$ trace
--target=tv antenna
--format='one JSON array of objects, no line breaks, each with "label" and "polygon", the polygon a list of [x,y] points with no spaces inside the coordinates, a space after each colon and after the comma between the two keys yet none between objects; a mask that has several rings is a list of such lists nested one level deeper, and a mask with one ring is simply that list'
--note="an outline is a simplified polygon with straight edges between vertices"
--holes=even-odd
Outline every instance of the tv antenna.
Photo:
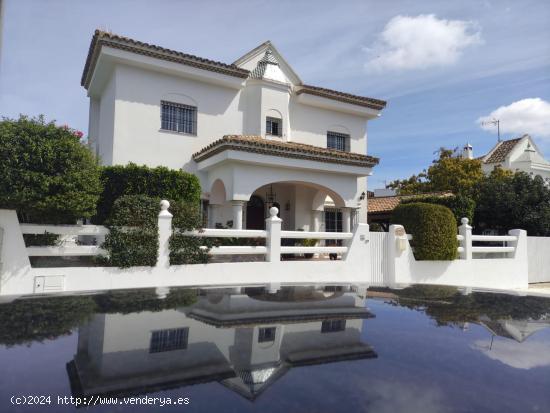
[{"label": "tv antenna", "polygon": [[500,136],[500,120],[498,119],[493,119],[491,120],[482,122],[481,124],[484,125],[490,125],[497,126],[497,137],[499,143],[501,141]]}]

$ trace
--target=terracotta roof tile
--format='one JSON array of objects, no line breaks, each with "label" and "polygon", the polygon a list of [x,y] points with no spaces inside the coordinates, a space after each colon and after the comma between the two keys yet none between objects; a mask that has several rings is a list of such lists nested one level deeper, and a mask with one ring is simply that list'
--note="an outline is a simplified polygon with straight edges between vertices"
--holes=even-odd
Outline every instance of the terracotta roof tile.
[{"label": "terracotta roof tile", "polygon": [[316,146],[293,142],[283,142],[266,139],[260,136],[234,135],[227,135],[222,138],[212,143],[193,155],[193,159],[197,162],[199,162],[225,150],[235,150],[270,155],[311,160],[330,163],[334,163],[365,167],[372,167],[379,163],[379,159],[371,156],[325,148]]},{"label": "terracotta roof tile", "polygon": [[386,106],[387,102],[382,100],[347,93],[310,85],[302,85],[295,93],[300,94],[305,93],[318,96],[341,101],[347,103],[368,107],[373,109],[380,110]]},{"label": "terracotta roof tile", "polygon": [[[241,78],[247,78],[251,72],[234,64],[229,64],[200,57],[132,39],[131,38],[100,30],[96,30],[92,38],[81,80],[81,85],[88,88],[102,45],[139,54],[203,69]],[[348,103],[380,110],[386,106],[386,101],[351,94],[309,85],[299,85],[296,94],[306,93]]]},{"label": "terracotta roof tile", "polygon": [[431,196],[439,196],[443,197],[452,196],[452,192],[432,192],[434,193],[429,193],[414,195],[396,195],[392,196],[378,197],[368,198],[367,205],[368,213],[387,213],[392,211],[400,204],[402,200],[406,199],[415,198],[419,198]]},{"label": "terracotta roof tile", "polygon": [[248,77],[249,71],[232,64],[228,64],[188,54],[135,40],[130,38],[99,30],[96,30],[91,42],[86,62],[81,79],[81,85],[88,88],[91,78],[100,50],[103,45],[140,54],[187,65],[228,75],[244,78]]},{"label": "terracotta roof tile", "polygon": [[507,140],[500,142],[496,147],[490,154],[488,158],[483,161],[485,163],[499,163],[504,162],[507,156],[513,149],[516,145],[524,137],[520,137],[515,139]]}]

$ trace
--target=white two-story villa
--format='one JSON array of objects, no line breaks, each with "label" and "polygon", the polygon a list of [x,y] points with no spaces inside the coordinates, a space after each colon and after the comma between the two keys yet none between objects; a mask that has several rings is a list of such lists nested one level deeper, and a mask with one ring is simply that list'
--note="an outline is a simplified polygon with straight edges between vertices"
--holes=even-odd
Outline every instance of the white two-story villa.
[{"label": "white two-story villa", "polygon": [[202,186],[203,205],[210,226],[231,226],[235,228],[262,229],[269,206],[278,206],[284,229],[349,231],[355,222],[366,222],[366,205],[367,177],[379,160],[367,154],[367,122],[379,116],[386,105],[384,101],[306,85],[270,42],[265,42],[230,64],[205,59],[97,30],[92,39],[82,79],[90,100],[89,143],[104,165],[120,165],[133,163],[182,169],[198,175]]}]

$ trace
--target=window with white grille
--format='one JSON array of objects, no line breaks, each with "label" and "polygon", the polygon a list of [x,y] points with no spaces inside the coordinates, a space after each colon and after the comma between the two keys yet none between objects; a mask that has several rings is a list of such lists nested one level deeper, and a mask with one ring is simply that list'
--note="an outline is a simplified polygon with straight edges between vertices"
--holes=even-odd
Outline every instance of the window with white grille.
[{"label": "window with white grille", "polygon": [[183,328],[169,329],[153,331],[152,330],[151,335],[149,353],[155,353],[185,349],[186,349],[188,344],[188,338],[189,328]]},{"label": "window with white grille", "polygon": [[327,333],[344,331],[346,327],[346,320],[326,320],[322,322],[321,333]]},{"label": "window with white grille", "polygon": [[350,135],[336,132],[328,131],[327,134],[327,148],[336,150],[350,152]]},{"label": "window with white grille", "polygon": [[171,131],[192,135],[196,135],[197,127],[197,108],[192,106],[164,101],[161,101],[161,129]]}]

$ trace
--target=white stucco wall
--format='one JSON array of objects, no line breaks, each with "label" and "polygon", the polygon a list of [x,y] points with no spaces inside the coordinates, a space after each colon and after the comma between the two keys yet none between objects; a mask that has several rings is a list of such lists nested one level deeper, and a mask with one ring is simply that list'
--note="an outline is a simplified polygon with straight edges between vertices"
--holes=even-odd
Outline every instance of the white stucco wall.
[{"label": "white stucco wall", "polygon": [[[93,97],[90,102],[90,131],[94,134],[95,125],[99,125],[97,141],[103,164],[124,164],[131,162],[153,166],[163,165],[172,168],[182,168],[195,173],[195,168],[191,155],[226,134],[265,134],[265,117],[274,111],[281,113],[283,120],[284,139],[326,148],[326,135],[329,130],[351,134],[351,152],[366,153],[366,123],[367,117],[329,110],[300,103],[280,86],[254,83],[240,90],[118,63],[101,95],[99,112],[93,107],[96,103]],[[196,105],[198,109],[197,136],[192,136],[160,130],[160,100]]]}]

